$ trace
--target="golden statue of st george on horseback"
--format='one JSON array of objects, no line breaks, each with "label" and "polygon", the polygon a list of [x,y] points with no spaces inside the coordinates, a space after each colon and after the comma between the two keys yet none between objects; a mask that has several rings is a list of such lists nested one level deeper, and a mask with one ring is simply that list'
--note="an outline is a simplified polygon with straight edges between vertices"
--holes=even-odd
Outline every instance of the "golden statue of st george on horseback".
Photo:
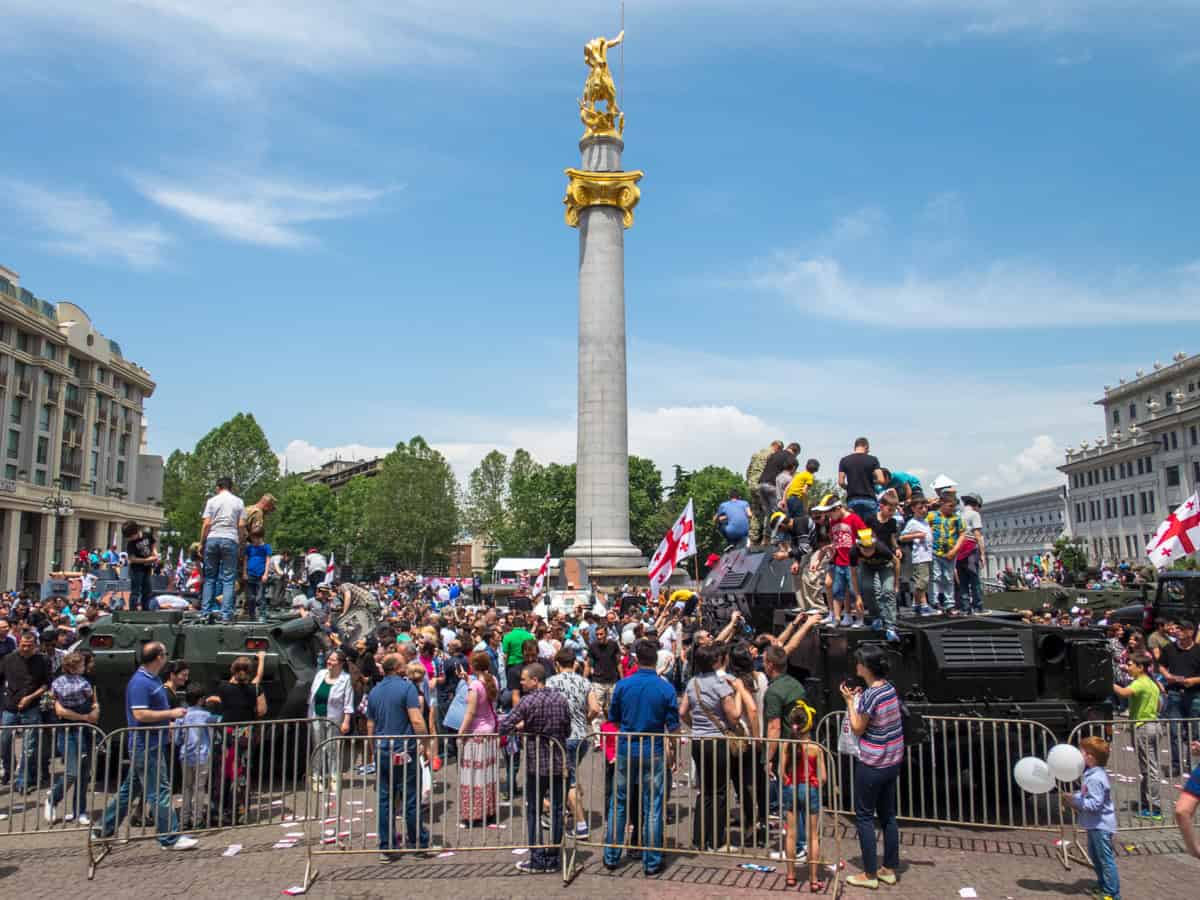
[{"label": "golden statue of st george on horseback", "polygon": [[[583,98],[579,102],[581,119],[586,129],[584,137],[599,136],[609,136],[620,137],[623,132],[624,116],[617,104],[616,89],[607,60],[607,50],[622,43],[624,34],[623,30],[614,38],[597,37],[585,44],[584,57],[590,71],[585,83]],[[605,105],[604,110],[597,107],[602,101]]]}]

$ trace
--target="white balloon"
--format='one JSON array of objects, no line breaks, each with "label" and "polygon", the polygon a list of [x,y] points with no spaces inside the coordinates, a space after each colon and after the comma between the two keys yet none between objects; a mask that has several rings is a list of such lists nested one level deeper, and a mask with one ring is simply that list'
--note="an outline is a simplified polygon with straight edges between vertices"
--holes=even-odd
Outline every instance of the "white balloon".
[{"label": "white balloon", "polygon": [[1055,780],[1046,763],[1038,757],[1024,757],[1015,764],[1013,772],[1014,779],[1023,790],[1032,794],[1045,794],[1055,787]]},{"label": "white balloon", "polygon": [[1067,744],[1060,744],[1052,747],[1047,756],[1046,763],[1049,770],[1055,779],[1064,782],[1071,782],[1077,780],[1084,773],[1085,763],[1081,751],[1073,745]]}]

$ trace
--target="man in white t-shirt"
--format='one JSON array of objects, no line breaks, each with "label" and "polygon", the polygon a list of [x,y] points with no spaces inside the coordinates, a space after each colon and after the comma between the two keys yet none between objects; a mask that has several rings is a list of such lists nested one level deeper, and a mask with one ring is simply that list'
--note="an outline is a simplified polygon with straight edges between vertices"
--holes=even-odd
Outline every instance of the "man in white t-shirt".
[{"label": "man in white t-shirt", "polygon": [[232,621],[235,608],[235,582],[238,565],[238,556],[244,520],[245,508],[243,501],[232,493],[231,478],[223,477],[217,480],[217,493],[207,500],[202,516],[202,530],[200,540],[203,550],[204,580],[201,602],[202,613],[210,614],[218,611],[215,600],[219,589],[222,600],[219,611],[224,622]]},{"label": "man in white t-shirt", "polygon": [[326,579],[328,564],[326,557],[315,548],[310,548],[305,558],[304,566],[307,583],[306,593],[309,599],[315,599],[317,587]]},{"label": "man in white t-shirt", "polygon": [[898,539],[902,544],[911,548],[911,586],[913,593],[914,612],[918,615],[932,615],[939,611],[930,605],[927,596],[931,573],[933,553],[932,548],[932,530],[926,520],[928,509],[928,503],[919,488],[914,488],[909,504],[913,516],[904,527]]}]

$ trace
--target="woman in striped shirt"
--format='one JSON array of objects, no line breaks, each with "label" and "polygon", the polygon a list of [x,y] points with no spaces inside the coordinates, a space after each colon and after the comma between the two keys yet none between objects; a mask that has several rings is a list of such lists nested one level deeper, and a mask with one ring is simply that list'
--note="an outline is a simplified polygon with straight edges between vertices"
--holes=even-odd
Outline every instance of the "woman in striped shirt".
[{"label": "woman in striped shirt", "polygon": [[[857,676],[866,684],[865,690],[847,683],[841,687],[852,732],[858,738],[859,756],[855,765],[854,782],[856,827],[863,859],[864,873],[847,878],[847,884],[876,890],[881,882],[891,886],[897,882],[896,869],[899,864],[899,834],[897,820],[897,781],[904,752],[904,744],[900,700],[894,686],[887,680],[888,664],[883,652],[875,646],[859,648],[855,655]],[[875,818],[877,814],[884,834],[884,865],[880,867],[877,860]]]}]

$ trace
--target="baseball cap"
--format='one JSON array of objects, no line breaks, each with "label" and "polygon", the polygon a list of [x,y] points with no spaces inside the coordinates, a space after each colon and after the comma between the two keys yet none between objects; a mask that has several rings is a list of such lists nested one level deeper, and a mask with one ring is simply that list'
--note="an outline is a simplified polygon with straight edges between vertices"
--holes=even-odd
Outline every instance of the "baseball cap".
[{"label": "baseball cap", "polygon": [[292,609],[310,608],[310,601],[304,594],[298,594],[293,597],[291,605]]},{"label": "baseball cap", "polygon": [[812,507],[812,512],[826,512],[838,507],[841,505],[841,501],[833,493],[828,493],[823,496],[818,504]]}]

